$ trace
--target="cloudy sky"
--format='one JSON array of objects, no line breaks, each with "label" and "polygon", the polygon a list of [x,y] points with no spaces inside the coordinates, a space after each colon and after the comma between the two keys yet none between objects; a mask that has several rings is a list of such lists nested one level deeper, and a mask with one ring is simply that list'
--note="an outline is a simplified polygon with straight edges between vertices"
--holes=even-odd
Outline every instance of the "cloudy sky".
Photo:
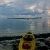
[{"label": "cloudy sky", "polygon": [[26,16],[24,15],[37,16],[50,16],[50,0],[0,0],[0,17],[6,17],[19,15],[19,16],[23,15]]}]

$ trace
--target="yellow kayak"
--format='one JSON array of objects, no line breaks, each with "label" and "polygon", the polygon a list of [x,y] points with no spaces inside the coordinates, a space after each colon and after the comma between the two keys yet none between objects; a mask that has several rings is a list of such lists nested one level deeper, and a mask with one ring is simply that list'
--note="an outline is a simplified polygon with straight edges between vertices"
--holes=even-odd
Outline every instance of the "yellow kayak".
[{"label": "yellow kayak", "polygon": [[29,32],[25,34],[20,40],[20,41],[19,45],[18,50],[35,50],[36,48],[36,40],[34,36],[31,32]]}]

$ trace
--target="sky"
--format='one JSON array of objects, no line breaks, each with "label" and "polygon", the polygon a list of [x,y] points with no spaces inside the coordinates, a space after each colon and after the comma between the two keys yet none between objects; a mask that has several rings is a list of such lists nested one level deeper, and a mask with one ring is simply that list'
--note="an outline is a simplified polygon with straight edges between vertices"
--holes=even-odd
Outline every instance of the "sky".
[{"label": "sky", "polygon": [[0,0],[0,16],[1,18],[8,17],[17,17],[17,15],[20,16],[25,16],[23,17],[28,16],[30,16],[28,17],[33,16],[50,16],[50,0]]}]

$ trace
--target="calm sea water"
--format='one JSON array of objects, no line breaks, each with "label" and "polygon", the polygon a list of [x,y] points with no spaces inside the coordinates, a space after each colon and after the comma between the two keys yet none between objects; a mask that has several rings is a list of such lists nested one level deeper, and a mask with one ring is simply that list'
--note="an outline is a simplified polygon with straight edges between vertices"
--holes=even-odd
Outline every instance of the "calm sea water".
[{"label": "calm sea water", "polygon": [[[33,34],[44,33],[50,33],[50,18],[43,18],[41,19],[31,19],[33,20],[29,19],[30,20],[22,19],[0,19],[0,36],[11,36],[18,35],[22,35],[29,31],[33,33]],[[13,46],[12,48],[11,44],[9,44],[10,42],[9,41],[5,41],[6,43],[6,46],[2,45],[5,43],[0,44],[0,50],[13,50]],[[10,39],[10,41],[11,41],[11,40]],[[4,41],[3,41],[3,42],[4,42]]]},{"label": "calm sea water", "polygon": [[30,20],[24,19],[0,19],[0,36],[4,36],[8,35],[8,36],[21,35],[25,34],[25,33],[30,31],[31,32],[34,34],[43,33],[50,33],[50,18],[44,18],[40,19],[28,19]]}]

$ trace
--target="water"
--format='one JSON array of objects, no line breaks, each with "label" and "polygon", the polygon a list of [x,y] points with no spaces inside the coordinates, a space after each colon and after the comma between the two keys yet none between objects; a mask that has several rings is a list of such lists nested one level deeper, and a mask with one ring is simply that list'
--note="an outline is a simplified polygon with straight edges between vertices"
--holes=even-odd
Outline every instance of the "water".
[{"label": "water", "polygon": [[8,36],[6,35],[10,36],[17,35],[22,35],[29,31],[33,33],[33,34],[44,33],[50,33],[50,18],[43,18],[41,19],[28,19],[30,20],[24,19],[0,19],[0,36]]},{"label": "water", "polygon": [[[21,35],[25,34],[26,32],[30,31],[34,34],[43,33],[50,33],[50,18],[43,18],[41,19],[28,19],[30,20],[22,19],[0,19],[0,36],[8,36]],[[12,47],[10,43],[9,45],[9,41],[7,42],[5,42],[7,43],[5,47],[5,45],[4,46],[2,42],[2,44],[0,44],[0,50],[12,50]],[[4,44],[5,44],[5,43],[4,43]]]}]

